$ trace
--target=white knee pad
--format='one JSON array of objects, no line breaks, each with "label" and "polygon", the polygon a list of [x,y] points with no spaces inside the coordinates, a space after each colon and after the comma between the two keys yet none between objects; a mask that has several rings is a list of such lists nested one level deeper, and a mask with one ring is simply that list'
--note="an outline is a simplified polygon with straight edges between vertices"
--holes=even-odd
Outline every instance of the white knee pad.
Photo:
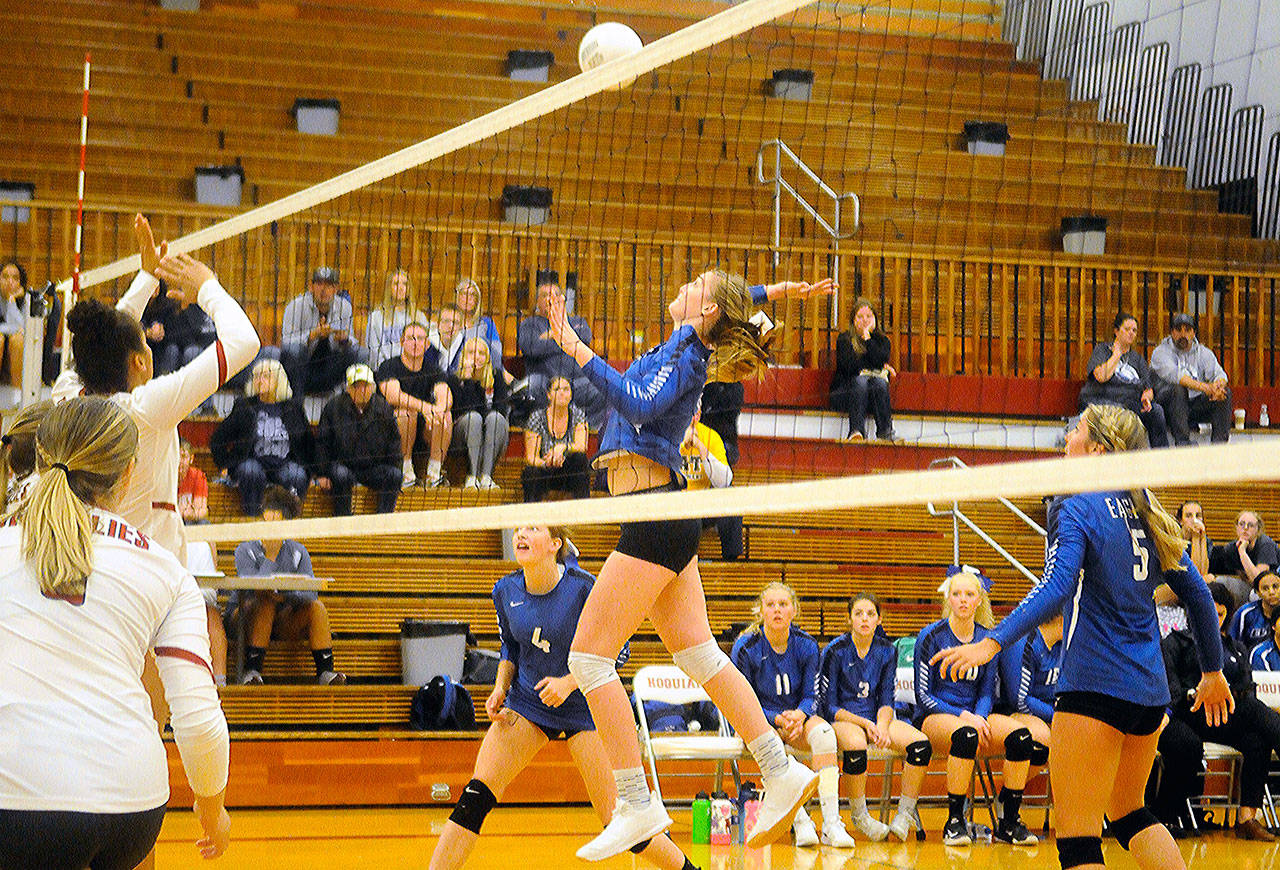
[{"label": "white knee pad", "polygon": [[575,679],[579,689],[584,695],[612,681],[619,681],[614,659],[587,653],[571,651],[568,656],[568,670]]},{"label": "white knee pad", "polygon": [[807,735],[807,740],[811,751],[814,755],[835,754],[837,750],[837,742],[836,735],[832,726],[824,721],[820,724],[810,729]]},{"label": "white knee pad", "polygon": [[731,664],[729,659],[714,640],[710,640],[673,653],[673,661],[681,670],[698,684],[703,685],[718,674],[721,670]]}]

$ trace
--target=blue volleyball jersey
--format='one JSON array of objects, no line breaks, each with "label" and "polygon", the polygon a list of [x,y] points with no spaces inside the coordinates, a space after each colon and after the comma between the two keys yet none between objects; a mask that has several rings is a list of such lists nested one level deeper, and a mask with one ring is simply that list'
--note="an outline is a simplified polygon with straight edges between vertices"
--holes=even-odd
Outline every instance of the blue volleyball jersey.
[{"label": "blue volleyball jersey", "polygon": [[819,691],[821,715],[829,721],[834,721],[835,712],[841,709],[876,722],[878,710],[884,707],[893,708],[897,660],[897,651],[893,644],[880,634],[874,635],[865,658],[860,656],[850,632],[833,639],[823,650],[820,667]]},{"label": "blue volleyball jersey", "polygon": [[1000,653],[999,659],[1002,699],[1011,712],[1033,715],[1046,721],[1051,721],[1054,710],[1055,689],[1060,669],[1062,642],[1057,640],[1052,648],[1047,647],[1040,632],[1034,629],[1030,634],[1016,641]]},{"label": "blue volleyball jersey", "polygon": [[1259,643],[1250,650],[1250,665],[1252,671],[1280,671],[1280,649],[1279,651],[1273,638]]},{"label": "blue volleyball jersey", "polygon": [[1264,611],[1262,601],[1252,601],[1241,606],[1230,619],[1228,623],[1228,633],[1235,638],[1250,648],[1272,637],[1272,629],[1269,620]]},{"label": "blue volleyball jersey", "polygon": [[[523,572],[519,570],[502,577],[494,586],[492,595],[498,618],[501,641],[501,658],[515,664],[515,677],[505,701],[506,706],[537,725],[573,731],[594,730],[586,699],[577,689],[558,707],[549,707],[540,700],[537,685],[544,677],[562,677],[568,674],[567,658],[581,612],[594,581],[592,575],[574,566],[565,566],[561,580],[547,594],[534,594],[526,591]],[[626,660],[629,650],[625,646],[619,657],[619,665]]]},{"label": "blue volleyball jersey", "polygon": [[1169,697],[1152,590],[1166,581],[1184,604],[1203,672],[1219,671],[1223,663],[1216,613],[1206,585],[1185,553],[1181,570],[1162,572],[1155,549],[1127,491],[1077,494],[1064,501],[1059,515],[1056,539],[1051,542],[1043,578],[1017,607],[991,634],[1003,649],[1060,611],[1064,617],[1064,641],[1057,692],[1090,691],[1148,706],[1168,706]]},{"label": "blue volleyball jersey", "polygon": [[636,453],[667,467],[680,479],[681,460],[679,449],[706,382],[708,361],[711,353],[692,326],[686,325],[674,331],[668,340],[648,351],[632,363],[624,373],[619,373],[600,357],[593,357],[582,370],[606,398],[610,411],[601,435],[597,460],[622,452]]},{"label": "blue volleyball jersey", "polygon": [[[970,670],[957,681],[943,674],[937,666],[928,664],[937,652],[964,644],[955,634],[947,618],[943,618],[927,626],[919,633],[914,653],[917,723],[930,714],[945,713],[956,715],[966,711],[985,718],[991,714],[997,694],[997,665],[992,662]],[[991,632],[984,627],[975,623],[972,642],[980,641]]]},{"label": "blue volleyball jersey", "polygon": [[821,656],[817,642],[807,633],[793,625],[790,630],[786,651],[777,653],[761,631],[755,631],[739,636],[732,649],[731,659],[753,687],[768,720],[772,724],[779,713],[797,708],[807,715],[818,715],[817,691]]}]

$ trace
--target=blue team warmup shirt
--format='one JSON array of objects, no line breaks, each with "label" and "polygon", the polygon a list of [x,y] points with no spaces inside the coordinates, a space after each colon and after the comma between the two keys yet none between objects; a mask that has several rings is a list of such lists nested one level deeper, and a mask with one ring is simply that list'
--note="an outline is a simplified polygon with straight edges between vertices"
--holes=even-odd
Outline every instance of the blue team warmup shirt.
[{"label": "blue team warmup shirt", "polygon": [[1061,639],[1051,647],[1047,647],[1040,632],[1034,629],[1028,636],[1019,639],[1001,652],[998,660],[1003,700],[1011,712],[1033,715],[1048,722],[1052,720],[1056,685],[1060,668],[1062,645]]},{"label": "blue team warmup shirt", "polygon": [[1229,620],[1228,627],[1228,633],[1248,647],[1252,647],[1272,637],[1270,622],[1263,609],[1262,601],[1253,601],[1242,605]]},{"label": "blue team warmup shirt", "polygon": [[[596,730],[585,698],[577,689],[558,707],[549,707],[541,701],[536,686],[545,677],[562,677],[568,674],[567,658],[583,606],[594,582],[593,576],[574,565],[566,565],[559,583],[549,592],[539,595],[526,591],[523,572],[519,570],[502,577],[494,586],[492,595],[498,619],[501,642],[501,659],[515,664],[515,677],[505,701],[506,706],[534,724],[555,730],[578,731]],[[619,665],[626,661],[630,651],[625,646],[619,657]]]},{"label": "blue team warmup shirt", "polygon": [[797,709],[810,716],[818,714],[817,692],[821,654],[815,638],[792,625],[785,652],[776,652],[760,630],[739,636],[732,649],[731,659],[753,687],[768,720],[772,725],[776,716],[785,711]]},{"label": "blue team warmup shirt", "polygon": [[1090,691],[1145,706],[1167,706],[1170,700],[1152,594],[1155,587],[1166,581],[1184,604],[1203,672],[1219,671],[1222,666],[1222,648],[1214,605],[1204,580],[1184,553],[1181,571],[1161,572],[1157,554],[1127,492],[1080,493],[1065,500],[1059,513],[1057,532],[1047,555],[1044,577],[991,635],[1004,649],[1058,612],[1064,615],[1063,653],[1057,692]]},{"label": "blue team warmup shirt", "polygon": [[889,640],[878,633],[874,636],[865,658],[860,656],[850,633],[845,633],[831,641],[823,650],[820,667],[820,684],[821,715],[829,721],[834,721],[836,711],[841,709],[876,722],[878,710],[884,707],[893,708],[897,661],[897,650]]},{"label": "blue team warmup shirt", "polygon": [[1253,671],[1280,671],[1280,652],[1277,648],[1273,638],[1255,645],[1250,652],[1250,666]]},{"label": "blue team warmup shirt", "polygon": [[[939,713],[957,715],[966,711],[985,718],[991,714],[997,693],[997,667],[994,661],[966,672],[960,680],[953,680],[942,674],[938,666],[930,665],[929,661],[937,652],[964,644],[953,632],[948,619],[943,618],[925,628],[919,633],[915,649],[915,691],[917,711],[916,726],[928,715]],[[990,634],[990,630],[975,623],[972,642],[978,642]]]}]

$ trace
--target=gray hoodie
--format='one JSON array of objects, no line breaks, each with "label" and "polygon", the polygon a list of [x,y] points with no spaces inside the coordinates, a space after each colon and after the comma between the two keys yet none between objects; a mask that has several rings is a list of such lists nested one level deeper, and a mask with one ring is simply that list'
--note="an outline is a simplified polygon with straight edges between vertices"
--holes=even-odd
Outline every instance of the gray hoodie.
[{"label": "gray hoodie", "polygon": [[[1179,350],[1171,337],[1167,337],[1151,352],[1151,369],[1161,382],[1176,385],[1183,375],[1207,383],[1227,379],[1226,373],[1211,350],[1193,339],[1190,347],[1185,351]],[[1189,397],[1193,397],[1198,391],[1188,390]]]}]

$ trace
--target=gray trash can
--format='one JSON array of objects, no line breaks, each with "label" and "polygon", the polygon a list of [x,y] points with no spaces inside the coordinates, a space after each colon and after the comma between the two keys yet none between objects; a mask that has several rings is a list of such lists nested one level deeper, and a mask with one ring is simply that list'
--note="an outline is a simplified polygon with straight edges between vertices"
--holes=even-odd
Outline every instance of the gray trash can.
[{"label": "gray trash can", "polygon": [[422,686],[435,676],[444,675],[456,681],[462,680],[467,636],[469,624],[464,622],[406,619],[401,622],[402,679],[404,684]]}]

